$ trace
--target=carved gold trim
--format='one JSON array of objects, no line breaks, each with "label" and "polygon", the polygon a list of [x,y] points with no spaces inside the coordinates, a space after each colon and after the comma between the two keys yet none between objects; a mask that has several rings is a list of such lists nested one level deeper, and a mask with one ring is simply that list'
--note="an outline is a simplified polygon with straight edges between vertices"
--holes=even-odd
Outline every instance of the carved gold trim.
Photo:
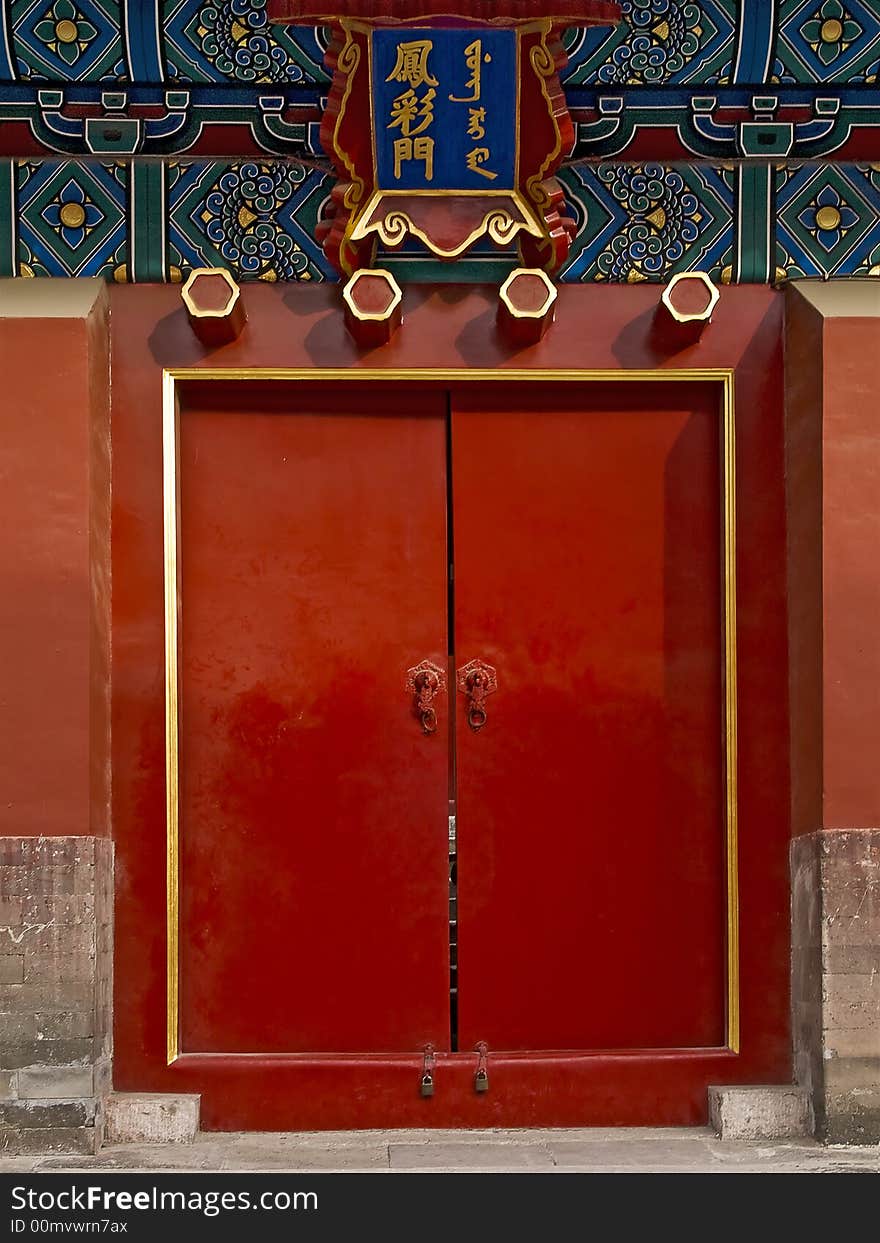
[{"label": "carved gold trim", "polygon": [[547,37],[552,29],[552,21],[547,19],[535,24],[542,34],[541,42],[532,48],[530,54],[530,62],[539,81],[556,137],[553,149],[546,157],[538,173],[528,179],[527,185],[536,202],[545,202],[547,197],[541,186],[548,170],[559,155],[562,147],[562,138],[551,97],[547,89],[547,80],[555,74],[555,63],[553,55],[547,45]]},{"label": "carved gold trim", "polygon": [[[442,247],[414,222],[404,209],[393,209],[376,219],[371,219],[373,213],[385,199],[397,197],[405,198],[417,192],[379,190],[374,193],[362,211],[358,214],[357,221],[349,236],[352,241],[361,241],[374,232],[384,245],[392,248],[403,243],[408,234],[418,238],[434,254],[443,259],[455,259],[466,251],[478,239],[486,234],[497,245],[506,246],[522,231],[537,237],[545,236],[535,222],[534,214],[517,192],[497,192],[496,197],[514,201],[522,214],[523,220],[516,220],[508,209],[500,205],[487,210],[479,224],[455,247],[448,249]],[[438,197],[431,192],[421,192],[421,197]],[[472,194],[487,197],[478,191]]]},{"label": "carved gold trim", "polygon": [[[424,243],[432,253],[443,259],[455,259],[486,232],[497,245],[506,246],[522,231],[547,240],[547,231],[535,208],[519,191],[520,145],[521,35],[539,30],[546,36],[552,28],[552,21],[541,19],[520,27],[510,28],[515,36],[516,60],[516,128],[514,138],[514,186],[507,190],[458,189],[450,190],[378,188],[379,183],[375,116],[371,118],[370,129],[373,192],[365,205],[358,207],[363,195],[363,182],[360,178],[360,191],[355,199],[346,194],[345,204],[351,209],[340,249],[341,258],[348,243],[364,240],[372,231],[388,247],[403,241],[407,231]],[[474,231],[460,247],[449,250],[436,246],[404,213],[396,213],[392,220],[398,226],[390,233],[379,223],[364,225],[379,198],[416,195],[451,200],[462,197],[506,197],[513,200],[529,224],[518,224],[498,211],[487,213],[478,230]],[[373,52],[372,35],[378,27],[353,19],[343,19],[339,23],[350,42],[352,30],[366,36],[369,99],[373,104]],[[338,132],[350,88],[349,83],[334,131],[334,145],[343,155],[346,165],[354,179],[350,158],[338,145]],[[561,137],[543,81],[542,86],[557,134],[557,151],[561,145]],[[409,22],[399,28],[408,31],[417,28],[417,23]],[[346,275],[353,274],[349,264],[343,263]],[[429,30],[434,19],[425,19]]]},{"label": "carved gold trim", "polygon": [[653,382],[657,383],[714,382],[721,386],[723,507],[725,781],[726,787],[725,814],[727,937],[726,972],[726,1050],[738,1054],[740,1047],[740,989],[737,764],[736,556],[735,401],[733,370],[720,368],[611,370],[487,369],[435,368],[420,369],[334,368],[220,368],[167,369],[163,373],[163,473],[165,556],[164,577],[165,623],[167,939],[167,1054],[169,1065],[180,1057],[180,971],[179,948],[180,893],[179,866],[179,705],[178,616],[179,610],[178,433],[180,413],[176,384],[189,380],[228,382],[254,381],[354,383],[427,382],[448,384],[514,382],[563,383]]},{"label": "carved gold trim", "polygon": [[177,466],[179,445],[179,411],[174,374],[167,371],[163,373],[163,479],[166,744],[166,874],[167,896],[167,1057],[170,1065],[179,1055],[179,753],[178,602],[179,598],[178,531],[179,491]]},{"label": "carved gold trim", "polygon": [[[361,50],[352,36],[352,30],[357,29],[357,25],[343,20],[339,24],[345,35],[345,41],[337,59],[336,72],[341,71],[346,74],[346,84],[333,132],[333,151],[340,153],[349,176],[349,184],[343,195],[344,208],[349,212],[349,220],[358,215],[358,205],[362,202],[365,191],[365,183],[356,170],[356,163],[338,140],[361,57]],[[351,275],[351,270],[346,257],[346,250],[351,227],[349,222],[340,245],[339,257],[346,274]],[[368,91],[372,89],[368,72]]]},{"label": "carved gold trim", "polygon": [[729,1049],[737,1054],[740,1050],[739,923],[738,822],[737,645],[736,558],[736,459],[734,381],[732,371],[722,389],[722,418],[724,493],[724,576],[725,669],[726,855],[728,922],[727,927],[727,1040]]}]

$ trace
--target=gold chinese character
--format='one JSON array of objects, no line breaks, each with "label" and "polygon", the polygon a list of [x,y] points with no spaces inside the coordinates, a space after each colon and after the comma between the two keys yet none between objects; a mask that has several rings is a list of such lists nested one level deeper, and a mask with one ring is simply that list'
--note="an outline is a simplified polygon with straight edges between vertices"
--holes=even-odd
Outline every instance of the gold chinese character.
[{"label": "gold chinese character", "polygon": [[396,140],[393,145],[394,159],[394,178],[400,180],[403,163],[410,161],[422,161],[425,166],[424,176],[427,181],[432,181],[433,174],[434,138],[424,136],[419,138],[403,137]]},{"label": "gold chinese character", "polygon": [[461,97],[449,96],[450,101],[457,102],[478,102],[481,97],[481,83],[482,63],[491,63],[491,54],[482,55],[482,41],[477,39],[465,48],[465,64],[471,75],[466,85],[466,89],[472,92],[469,96]]},{"label": "gold chinese character", "polygon": [[428,67],[428,57],[433,47],[432,40],[418,40],[397,44],[397,65],[384,81],[408,82],[411,89],[423,84],[436,87],[439,83],[430,74]]},{"label": "gold chinese character", "polygon": [[394,100],[392,105],[391,120],[386,129],[399,127],[402,135],[409,137],[419,135],[433,123],[433,101],[437,93],[430,87],[420,99],[413,90],[408,90]]},{"label": "gold chinese character", "polygon": [[486,113],[484,108],[469,108],[469,120],[467,132],[468,136],[473,140],[479,140],[485,137],[485,129],[484,124],[486,117]]},{"label": "gold chinese character", "polygon": [[478,174],[489,179],[495,179],[498,174],[480,166],[490,158],[490,152],[488,148],[483,147],[471,150],[466,156],[467,166],[468,170]]}]

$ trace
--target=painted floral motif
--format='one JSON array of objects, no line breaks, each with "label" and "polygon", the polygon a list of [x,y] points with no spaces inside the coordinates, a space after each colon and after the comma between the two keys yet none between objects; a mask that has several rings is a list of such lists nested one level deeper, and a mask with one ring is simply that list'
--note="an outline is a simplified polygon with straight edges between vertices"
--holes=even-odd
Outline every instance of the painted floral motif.
[{"label": "painted floral motif", "polygon": [[283,163],[261,164],[250,162],[229,168],[205,197],[199,213],[199,220],[208,239],[236,272],[249,279],[288,280],[298,279],[308,266],[307,256],[284,226],[282,220],[284,209],[305,177],[306,170],[300,166]]},{"label": "painted floral motif", "polygon": [[70,0],[55,0],[42,19],[34,27],[34,35],[53,53],[68,65],[74,65],[98,34],[97,28],[89,22]]},{"label": "painted floral motif", "polygon": [[831,184],[826,184],[799,215],[799,220],[825,250],[830,253],[842,240],[850,229],[860,221],[860,215],[845,202],[837,188]]},{"label": "painted floral motif", "polygon": [[850,47],[849,46],[863,34],[862,28],[845,9],[839,0],[824,0],[819,9],[801,26],[801,34],[823,65],[829,65]]},{"label": "painted floral motif", "polygon": [[44,276],[111,276],[118,263],[124,263],[127,244],[126,221],[127,166],[115,163],[90,163],[21,160],[15,164],[15,187],[17,200],[18,274]]},{"label": "painted floral motif", "polygon": [[[577,232],[569,259],[558,278],[562,282],[662,282],[678,271],[707,270],[716,280],[735,279],[737,169],[708,166],[678,166],[576,163],[560,172]],[[335,280],[314,237],[330,192],[331,180],[319,171],[290,162],[248,161],[239,163],[170,160],[164,182],[167,237],[165,278],[176,279],[193,267],[227,265],[238,280]],[[7,163],[6,173],[15,205],[8,227],[17,240],[14,261],[1,271],[3,275],[102,276],[119,281],[139,279],[128,264],[132,237],[156,228],[156,218],[141,211],[131,192],[127,163],[23,160]],[[880,275],[880,165],[789,164],[774,171],[767,240],[776,276]],[[462,269],[461,280],[498,280],[497,253],[479,254]],[[437,279],[420,261],[407,256],[406,280]]]},{"label": "painted floral motif", "polygon": [[880,7],[875,0],[780,0],[776,51],[770,81],[784,83],[826,81],[847,82],[868,82],[876,78],[878,53],[880,49]]},{"label": "painted floral motif", "polygon": [[873,270],[880,255],[880,190],[877,173],[871,165],[827,165],[790,165],[777,170],[775,237],[777,249],[777,264],[790,279],[804,275],[839,276],[854,274],[877,274]]},{"label": "painted floral motif", "polygon": [[64,242],[71,250],[75,250],[83,242],[93,229],[105,220],[104,214],[97,205],[88,198],[82,186],[76,180],[70,179],[55,198],[45,206],[41,214],[46,223],[61,236]]}]

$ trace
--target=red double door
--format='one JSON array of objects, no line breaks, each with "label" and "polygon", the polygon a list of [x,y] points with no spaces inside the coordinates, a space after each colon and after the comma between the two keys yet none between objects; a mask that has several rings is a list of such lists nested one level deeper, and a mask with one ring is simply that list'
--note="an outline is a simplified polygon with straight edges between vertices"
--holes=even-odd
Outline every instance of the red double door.
[{"label": "red double door", "polygon": [[[475,384],[448,390],[395,386],[232,385],[233,396],[213,383],[182,404],[179,427],[179,1068],[192,1067],[210,1126],[414,1123],[686,1121],[702,1108],[706,1082],[723,1079],[730,1018],[725,598],[724,439],[719,384],[634,382]],[[434,1096],[419,1098],[423,1050],[435,1049]],[[478,1045],[488,1049],[489,1093],[474,1093]],[[251,1067],[260,1090],[223,1089]],[[594,1057],[597,1079],[576,1078]],[[426,681],[408,672],[430,663]]]}]

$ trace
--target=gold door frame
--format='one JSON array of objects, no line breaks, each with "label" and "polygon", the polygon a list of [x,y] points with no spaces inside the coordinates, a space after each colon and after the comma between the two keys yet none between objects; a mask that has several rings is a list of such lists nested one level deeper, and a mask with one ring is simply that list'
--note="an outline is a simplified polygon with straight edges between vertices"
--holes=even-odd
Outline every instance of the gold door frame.
[{"label": "gold door frame", "polygon": [[737,793],[736,524],[735,416],[733,369],[585,370],[498,369],[260,368],[170,368],[163,371],[163,453],[166,753],[167,947],[167,1060],[170,1065],[180,1056],[179,1037],[179,685],[178,654],[179,576],[179,477],[178,462],[180,406],[176,385],[188,381],[238,382],[243,381],[386,383],[396,382],[444,384],[528,382],[589,384],[615,382],[662,383],[718,383],[721,390],[723,500],[723,559],[725,718],[725,814],[727,938],[726,971],[726,1050],[740,1052],[739,907]]}]

